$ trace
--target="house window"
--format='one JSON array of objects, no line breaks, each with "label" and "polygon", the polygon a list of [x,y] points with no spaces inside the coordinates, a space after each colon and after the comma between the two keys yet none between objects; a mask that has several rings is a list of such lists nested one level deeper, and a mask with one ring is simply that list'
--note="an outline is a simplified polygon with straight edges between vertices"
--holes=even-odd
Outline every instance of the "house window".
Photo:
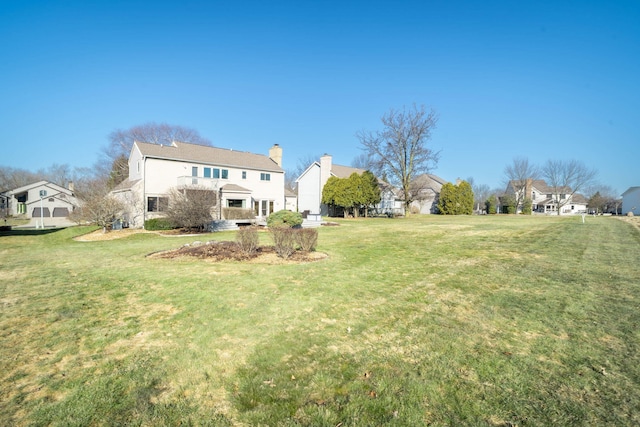
[{"label": "house window", "polygon": [[211,178],[211,168],[207,167],[205,167],[204,170],[204,177],[207,178]]},{"label": "house window", "polygon": [[196,167],[192,167],[192,185],[197,185],[198,183],[197,177],[198,175],[198,168]]},{"label": "house window", "polygon": [[220,169],[216,168],[214,168],[213,171],[213,178],[218,179],[220,178]]},{"label": "house window", "polygon": [[244,208],[245,206],[245,201],[242,199],[228,199],[227,201],[229,209],[230,208]]},{"label": "house window", "polygon": [[166,197],[149,196],[147,199],[147,212],[165,212],[168,207],[168,198]]},{"label": "house window", "polygon": [[228,172],[230,172],[226,169],[222,169],[221,172],[222,179],[228,179]]},{"label": "house window", "polygon": [[270,181],[270,173],[261,173],[260,176],[260,180],[263,181]]},{"label": "house window", "polygon": [[561,194],[561,199],[566,199],[566,194]]},{"label": "house window", "polygon": [[246,171],[242,171],[242,179],[245,180],[247,175],[247,172]]}]

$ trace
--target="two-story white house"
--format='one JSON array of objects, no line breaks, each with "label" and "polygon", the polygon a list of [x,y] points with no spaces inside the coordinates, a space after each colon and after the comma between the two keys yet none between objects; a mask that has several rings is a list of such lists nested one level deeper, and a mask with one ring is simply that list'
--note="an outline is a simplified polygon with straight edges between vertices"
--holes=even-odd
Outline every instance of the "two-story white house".
[{"label": "two-story white house", "polygon": [[168,192],[173,188],[206,188],[216,191],[218,198],[218,219],[224,219],[225,208],[238,208],[252,211],[257,219],[264,219],[273,212],[285,209],[284,172],[282,168],[282,148],[276,144],[269,151],[269,156],[228,149],[179,142],[175,142],[170,145],[162,145],[140,142],[134,142],[129,158],[129,177],[113,190],[112,194],[126,205],[124,219],[132,227],[142,227],[147,219],[163,216],[169,204]]},{"label": "two-story white house", "polygon": [[[505,193],[513,195],[522,201],[526,198],[531,200],[532,204],[532,210],[534,213],[557,214],[559,209],[561,215],[576,214],[586,213],[587,209],[587,200],[583,195],[573,192],[570,187],[566,187],[555,189],[547,185],[544,180],[537,180],[529,179],[522,185],[515,181],[509,182]],[[517,213],[522,212],[522,204],[517,207]]]},{"label": "two-story white house", "polygon": [[364,170],[356,168],[337,165],[332,163],[332,155],[325,154],[321,157],[319,162],[314,162],[296,179],[298,210],[299,212],[317,215],[328,215],[329,211],[328,206],[321,203],[322,197],[322,191],[325,185],[331,176],[342,178],[347,178],[353,173],[363,174]]}]

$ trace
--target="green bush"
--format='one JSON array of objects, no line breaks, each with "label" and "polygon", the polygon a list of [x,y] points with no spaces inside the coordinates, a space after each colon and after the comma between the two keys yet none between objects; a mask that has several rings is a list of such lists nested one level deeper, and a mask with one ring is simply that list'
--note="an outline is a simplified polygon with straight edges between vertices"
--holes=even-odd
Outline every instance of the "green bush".
[{"label": "green bush", "polygon": [[175,228],[173,224],[169,219],[165,218],[154,218],[145,221],[144,225],[144,229],[152,231],[163,230],[171,230]]},{"label": "green bush", "polygon": [[294,227],[299,226],[303,223],[303,219],[301,214],[297,212],[293,212],[288,210],[281,210],[271,214],[267,219],[267,226],[271,228],[274,227],[280,227],[284,226],[289,227]]}]

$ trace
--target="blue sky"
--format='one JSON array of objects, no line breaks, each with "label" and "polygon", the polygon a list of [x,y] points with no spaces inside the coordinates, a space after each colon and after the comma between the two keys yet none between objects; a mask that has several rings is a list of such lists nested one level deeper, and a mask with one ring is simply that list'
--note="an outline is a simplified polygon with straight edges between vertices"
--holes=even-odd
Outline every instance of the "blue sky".
[{"label": "blue sky", "polygon": [[380,117],[391,108],[422,104],[439,112],[439,122],[430,144],[442,154],[434,173],[448,180],[471,177],[479,184],[502,187],[505,167],[516,156],[540,165],[548,159],[578,160],[598,170],[600,182],[621,192],[640,183],[640,2],[636,1],[300,1],[51,1],[7,0],[0,5],[0,128],[3,134],[0,165],[35,171],[59,163],[83,168],[95,164],[110,132],[153,121],[193,127],[216,146],[266,154],[275,142],[284,148],[284,168],[293,169],[299,160],[329,152],[338,164],[349,165],[360,152],[356,131],[380,129]]}]

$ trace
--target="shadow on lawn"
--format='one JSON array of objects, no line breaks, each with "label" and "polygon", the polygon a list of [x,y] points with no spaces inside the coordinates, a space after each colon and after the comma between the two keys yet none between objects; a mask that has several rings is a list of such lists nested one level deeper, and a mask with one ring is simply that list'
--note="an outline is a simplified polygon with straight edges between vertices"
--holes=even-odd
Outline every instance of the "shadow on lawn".
[{"label": "shadow on lawn", "polygon": [[0,236],[33,236],[44,235],[52,233],[63,230],[65,228],[52,228],[48,229],[0,229]]}]

